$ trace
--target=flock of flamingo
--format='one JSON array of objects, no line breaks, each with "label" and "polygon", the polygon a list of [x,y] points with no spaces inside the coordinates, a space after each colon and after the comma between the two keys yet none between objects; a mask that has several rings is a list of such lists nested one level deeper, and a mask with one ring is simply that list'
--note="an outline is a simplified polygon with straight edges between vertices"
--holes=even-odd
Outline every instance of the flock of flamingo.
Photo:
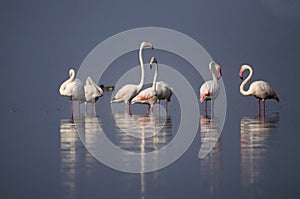
[{"label": "flock of flamingo", "polygon": [[[156,58],[152,57],[150,61],[150,69],[154,63],[156,65],[155,70],[152,87],[150,87],[141,91],[144,83],[145,73],[142,52],[145,47],[154,49],[152,44],[148,42],[142,42],[139,51],[139,58],[141,69],[141,76],[140,83],[136,85],[134,84],[127,84],[120,88],[114,97],[112,98],[111,103],[118,103],[125,102],[128,113],[130,113],[130,104],[147,104],[149,112],[153,110],[153,106],[156,102],[160,103],[160,100],[165,100],[166,104],[166,111],[167,109],[167,102],[169,102],[173,92],[173,88],[168,83],[161,81],[157,82],[158,68],[158,63]],[[62,83],[59,90],[60,94],[69,98],[73,117],[74,111],[73,101],[78,101],[78,109],[80,112],[80,103],[85,102],[85,107],[87,112],[87,104],[92,102],[92,112],[94,112],[94,103],[103,95],[104,91],[112,91],[115,87],[105,87],[102,85],[98,86],[92,79],[91,77],[87,77],[85,86],[80,79],[75,79],[75,71],[71,68],[69,71],[69,79]],[[279,103],[279,98],[275,92],[267,82],[263,81],[256,81],[251,83],[249,88],[246,92],[244,88],[251,78],[253,74],[252,68],[248,65],[241,65],[239,76],[242,80],[244,71],[249,70],[249,76],[240,84],[240,91],[242,95],[252,95],[258,99],[258,114],[260,117],[261,113],[260,102],[263,101],[263,115],[265,115],[265,100],[270,99],[276,99]],[[211,114],[214,115],[214,101],[217,97],[220,91],[220,86],[218,81],[222,76],[221,67],[216,62],[212,61],[209,64],[209,69],[212,75],[212,80],[204,82],[200,88],[200,103],[205,102],[205,113],[207,116],[207,101],[211,101],[212,105]],[[216,75],[213,69],[213,65],[218,74]]]}]

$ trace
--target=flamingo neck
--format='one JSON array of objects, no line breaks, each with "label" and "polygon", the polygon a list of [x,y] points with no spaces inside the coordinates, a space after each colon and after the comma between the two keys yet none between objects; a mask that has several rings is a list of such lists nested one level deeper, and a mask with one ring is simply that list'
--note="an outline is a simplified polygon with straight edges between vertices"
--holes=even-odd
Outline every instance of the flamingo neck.
[{"label": "flamingo neck", "polygon": [[248,66],[247,68],[250,72],[247,78],[242,82],[240,86],[240,90],[241,94],[246,95],[250,95],[252,94],[249,88],[246,92],[244,89],[245,85],[248,83],[251,78],[253,74],[253,72],[252,68]]},{"label": "flamingo neck", "polygon": [[75,76],[75,72],[72,68],[70,72],[70,77],[68,81],[70,82],[74,80]]},{"label": "flamingo neck", "polygon": [[143,47],[140,47],[139,52],[139,59],[141,67],[141,79],[139,84],[138,85],[138,91],[140,91],[144,83],[144,77],[145,75],[144,66],[142,54]]},{"label": "flamingo neck", "polygon": [[212,64],[215,62],[210,62],[209,66],[210,72],[211,70],[212,77],[214,81],[217,81],[217,77],[212,68]]},{"label": "flamingo neck", "polygon": [[155,93],[156,93],[156,85],[158,70],[158,65],[159,64],[155,63],[156,64],[154,76],[153,80],[153,84],[152,87]]}]

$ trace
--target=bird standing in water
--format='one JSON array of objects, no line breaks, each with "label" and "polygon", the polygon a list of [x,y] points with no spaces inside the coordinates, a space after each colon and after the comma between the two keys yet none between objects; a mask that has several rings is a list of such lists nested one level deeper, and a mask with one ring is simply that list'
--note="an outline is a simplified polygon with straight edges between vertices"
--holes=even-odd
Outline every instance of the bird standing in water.
[{"label": "bird standing in water", "polygon": [[247,78],[241,83],[240,87],[240,91],[242,95],[251,95],[257,98],[258,100],[258,113],[259,117],[261,113],[260,107],[260,103],[261,99],[263,103],[263,115],[265,115],[265,100],[270,99],[274,99],[279,102],[280,101],[279,98],[275,92],[267,82],[263,81],[255,81],[251,83],[249,88],[246,92],[244,89],[245,85],[248,83],[251,78],[253,74],[253,72],[252,68],[248,65],[242,65],[240,69],[239,75],[242,80],[243,78],[243,72],[247,70],[251,71],[250,72]]}]

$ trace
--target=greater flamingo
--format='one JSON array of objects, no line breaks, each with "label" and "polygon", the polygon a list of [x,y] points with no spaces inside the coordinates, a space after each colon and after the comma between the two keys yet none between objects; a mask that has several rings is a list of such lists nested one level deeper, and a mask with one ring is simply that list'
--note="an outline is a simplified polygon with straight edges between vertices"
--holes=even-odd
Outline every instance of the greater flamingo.
[{"label": "greater flamingo", "polygon": [[[152,111],[153,106],[157,100],[156,86],[156,82],[158,70],[158,67],[156,67],[153,79],[153,82],[152,87],[142,90],[139,94],[132,99],[131,103],[133,104],[137,103],[142,104],[148,104],[148,112],[150,112],[150,108]],[[153,56],[150,62],[150,68],[152,68],[152,64],[155,59],[156,62],[156,60]]]},{"label": "greater flamingo", "polygon": [[95,106],[95,102],[99,99],[99,97],[103,96],[103,89],[102,91],[103,85],[100,86],[100,87],[94,82],[90,76],[88,76],[86,80],[86,83],[84,87],[85,95],[85,108],[87,113],[87,103],[91,103],[92,105],[92,113],[94,113]]},{"label": "greater flamingo", "polygon": [[[166,112],[168,108],[167,106],[167,102],[170,102],[171,97],[173,93],[173,88],[169,86],[169,84],[163,81],[160,81],[156,82],[156,93],[159,105],[160,105],[160,100],[165,100],[166,104]],[[154,62],[156,65],[156,70],[158,70],[158,63],[156,58],[154,57],[152,57],[150,63],[150,67]]]},{"label": "greater flamingo", "polygon": [[[218,78],[219,80],[222,76],[221,67],[216,62],[212,61],[209,64],[209,68],[211,72],[212,76],[213,79],[205,82],[206,83],[203,83],[200,89],[200,100],[201,104],[204,100],[205,102],[205,113],[207,116],[207,101],[210,100],[212,101],[212,116],[214,113],[214,101],[218,95],[220,91],[220,87],[218,83]],[[213,64],[218,73],[218,75],[217,77],[213,70],[212,67]]]},{"label": "greater flamingo", "polygon": [[127,110],[129,114],[130,112],[130,105],[131,99],[139,93],[144,83],[144,75],[145,71],[144,70],[144,66],[142,54],[142,51],[144,47],[151,47],[153,50],[153,46],[151,43],[147,42],[142,42],[140,46],[139,53],[139,59],[141,67],[141,79],[139,84],[138,85],[130,84],[125,85],[117,92],[115,96],[111,101],[111,103],[116,103],[125,102],[127,105]]},{"label": "greater flamingo", "polygon": [[258,114],[259,116],[261,112],[260,109],[260,102],[262,99],[263,103],[263,115],[265,115],[265,100],[268,99],[274,99],[279,102],[280,101],[279,98],[275,92],[267,82],[263,81],[256,81],[251,83],[249,88],[246,92],[244,89],[245,86],[249,81],[253,74],[253,72],[252,68],[248,65],[242,65],[240,69],[239,75],[242,80],[243,78],[243,73],[245,70],[249,70],[250,72],[247,78],[241,83],[240,87],[240,91],[242,95],[252,95],[258,99]]},{"label": "greater flamingo", "polygon": [[79,116],[80,114],[80,103],[84,102],[84,96],[83,83],[78,79],[74,79],[75,77],[75,73],[74,69],[70,69],[69,72],[69,79],[68,79],[64,82],[61,85],[59,91],[62,96],[66,96],[69,98],[71,106],[72,113],[72,117],[73,119],[74,110],[73,105],[73,101],[78,101],[78,106]]}]

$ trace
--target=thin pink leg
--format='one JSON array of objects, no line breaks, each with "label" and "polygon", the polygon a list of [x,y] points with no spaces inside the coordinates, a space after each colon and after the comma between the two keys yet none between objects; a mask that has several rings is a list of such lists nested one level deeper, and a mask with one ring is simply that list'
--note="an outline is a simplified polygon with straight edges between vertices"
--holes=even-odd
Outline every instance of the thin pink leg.
[{"label": "thin pink leg", "polygon": [[263,101],[263,116],[265,116],[265,100],[261,100]]},{"label": "thin pink leg", "polygon": [[129,114],[130,112],[130,103],[127,104],[127,110]]},{"label": "thin pink leg", "polygon": [[70,100],[70,104],[72,113],[72,118],[73,116],[74,112],[73,103],[73,102],[74,101]]},{"label": "thin pink leg", "polygon": [[258,115],[260,116],[261,111],[260,110],[260,99],[258,99]]},{"label": "thin pink leg", "polygon": [[165,103],[166,109],[166,113],[168,113],[168,107],[167,100],[165,100],[166,104]]}]

